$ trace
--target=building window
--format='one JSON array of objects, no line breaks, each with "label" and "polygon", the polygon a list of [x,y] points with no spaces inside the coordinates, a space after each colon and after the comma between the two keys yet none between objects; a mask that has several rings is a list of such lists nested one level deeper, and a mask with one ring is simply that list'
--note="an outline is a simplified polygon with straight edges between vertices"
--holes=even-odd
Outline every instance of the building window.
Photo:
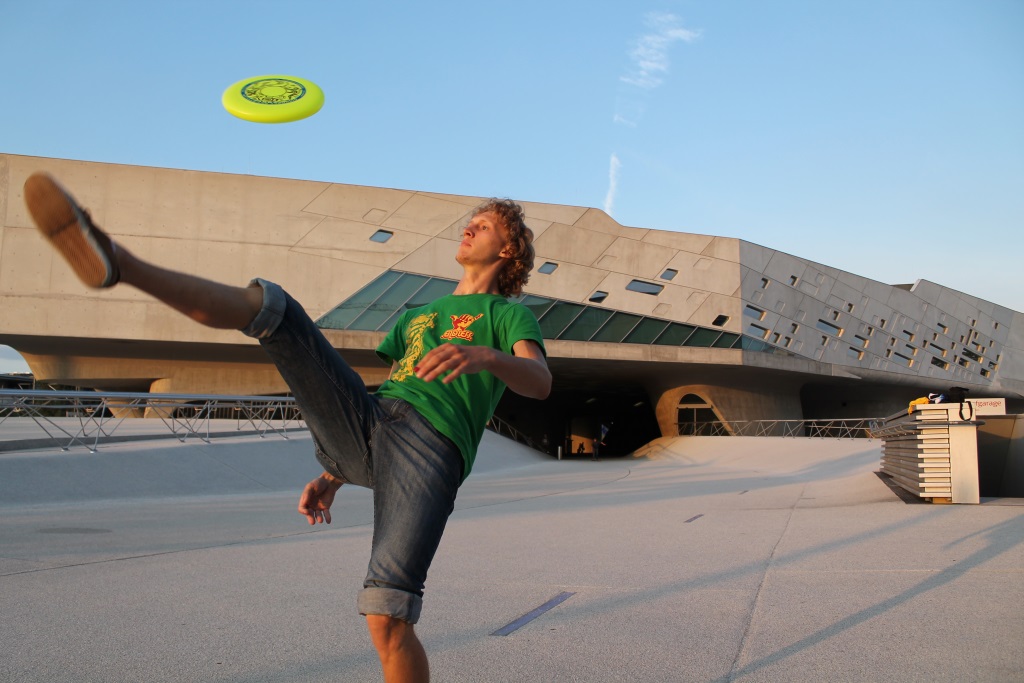
[{"label": "building window", "polygon": [[667,280],[672,280],[678,273],[677,269],[668,268],[661,274],[661,278]]},{"label": "building window", "polygon": [[765,311],[751,305],[747,305],[744,310],[744,314],[747,316],[752,317],[758,320],[763,320],[765,315]]},{"label": "building window", "polygon": [[370,236],[370,240],[375,242],[382,243],[386,242],[393,236],[393,232],[381,229]]},{"label": "building window", "polygon": [[659,295],[664,288],[663,285],[633,279],[626,287],[627,290],[651,295]]},{"label": "building window", "polygon": [[912,367],[914,362],[912,359],[899,353],[893,353],[893,357],[899,362],[901,362],[908,367]]},{"label": "building window", "polygon": [[948,370],[948,363],[943,361],[936,357],[931,357],[931,364],[944,370]]},{"label": "building window", "polygon": [[747,334],[756,338],[763,339],[767,337],[769,333],[769,330],[761,326],[751,323],[747,328]]},{"label": "building window", "polygon": [[827,321],[819,319],[817,323],[817,328],[830,334],[838,337],[842,335],[843,329]]},{"label": "building window", "polygon": [[603,302],[608,296],[608,292],[598,290],[594,292],[589,299],[589,301],[597,303]]},{"label": "building window", "polygon": [[539,273],[544,274],[549,274],[553,272],[558,268],[558,264],[551,262],[546,262],[537,269]]},{"label": "building window", "polygon": [[855,347],[848,347],[847,354],[848,357],[851,357],[857,360],[861,360],[863,357],[863,352]]},{"label": "building window", "polygon": [[719,314],[712,323],[713,327],[714,326],[720,327],[725,325],[729,320],[729,316]]}]

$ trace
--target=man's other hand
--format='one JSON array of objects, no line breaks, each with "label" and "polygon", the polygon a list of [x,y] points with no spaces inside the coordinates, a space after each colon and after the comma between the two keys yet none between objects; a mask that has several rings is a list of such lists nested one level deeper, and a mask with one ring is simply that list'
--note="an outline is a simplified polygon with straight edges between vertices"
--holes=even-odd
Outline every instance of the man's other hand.
[{"label": "man's other hand", "polygon": [[330,509],[336,493],[341,486],[343,482],[333,477],[327,478],[326,473],[306,484],[302,493],[298,506],[298,512],[306,517],[310,525],[318,523],[331,523]]}]

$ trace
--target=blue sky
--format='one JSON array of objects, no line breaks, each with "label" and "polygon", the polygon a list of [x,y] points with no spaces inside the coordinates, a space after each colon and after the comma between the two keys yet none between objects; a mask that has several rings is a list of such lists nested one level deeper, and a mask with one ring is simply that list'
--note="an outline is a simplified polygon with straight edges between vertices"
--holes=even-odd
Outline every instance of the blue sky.
[{"label": "blue sky", "polygon": [[[0,57],[9,67],[7,102],[0,110],[0,151],[8,153],[315,180],[605,208],[623,225],[736,237],[894,285],[929,279],[1024,312],[1020,270],[1024,221],[1024,3],[1019,0],[761,0],[439,2],[177,0],[171,3],[0,0],[4,27]],[[277,126],[235,120],[220,107],[222,90],[240,79],[265,74],[295,75],[317,82],[327,95],[323,109],[311,119]],[[22,363],[12,351],[0,349],[0,370],[17,369]]]}]

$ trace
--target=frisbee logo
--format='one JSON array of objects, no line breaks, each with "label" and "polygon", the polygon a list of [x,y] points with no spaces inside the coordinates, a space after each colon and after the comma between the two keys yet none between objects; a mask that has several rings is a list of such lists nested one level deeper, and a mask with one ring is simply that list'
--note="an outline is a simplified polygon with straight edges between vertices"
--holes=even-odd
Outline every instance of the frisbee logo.
[{"label": "frisbee logo", "polygon": [[222,95],[222,105],[232,115],[244,120],[259,123],[276,124],[297,121],[313,115],[319,111],[324,103],[324,93],[314,82],[299,77],[281,74],[264,74],[239,80],[226,88]]},{"label": "frisbee logo", "polygon": [[305,86],[295,81],[284,79],[265,79],[250,82],[244,85],[241,90],[241,95],[247,100],[255,103],[269,105],[287,104],[298,100],[305,96],[306,92]]}]

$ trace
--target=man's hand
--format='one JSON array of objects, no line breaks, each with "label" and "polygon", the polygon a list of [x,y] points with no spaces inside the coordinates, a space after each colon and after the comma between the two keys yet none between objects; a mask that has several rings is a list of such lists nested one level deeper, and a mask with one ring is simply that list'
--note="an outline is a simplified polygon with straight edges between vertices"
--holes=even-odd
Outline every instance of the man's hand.
[{"label": "man's hand", "polygon": [[476,346],[447,343],[434,348],[421,359],[414,369],[416,376],[427,382],[433,381],[443,374],[448,373],[441,379],[442,383],[447,384],[464,374],[474,374],[486,369],[493,361],[496,351],[490,347]]},{"label": "man's hand", "polygon": [[307,484],[302,492],[298,506],[298,512],[306,517],[310,525],[318,523],[331,523],[330,507],[333,502],[336,493],[341,486],[343,482],[325,473]]},{"label": "man's hand", "polygon": [[549,395],[552,378],[540,346],[533,340],[519,340],[513,346],[513,355],[489,347],[447,343],[434,348],[421,359],[414,369],[416,376],[428,383],[440,377],[443,384],[448,384],[461,375],[476,373],[487,370],[503,381],[513,392],[531,398],[543,400]]}]

